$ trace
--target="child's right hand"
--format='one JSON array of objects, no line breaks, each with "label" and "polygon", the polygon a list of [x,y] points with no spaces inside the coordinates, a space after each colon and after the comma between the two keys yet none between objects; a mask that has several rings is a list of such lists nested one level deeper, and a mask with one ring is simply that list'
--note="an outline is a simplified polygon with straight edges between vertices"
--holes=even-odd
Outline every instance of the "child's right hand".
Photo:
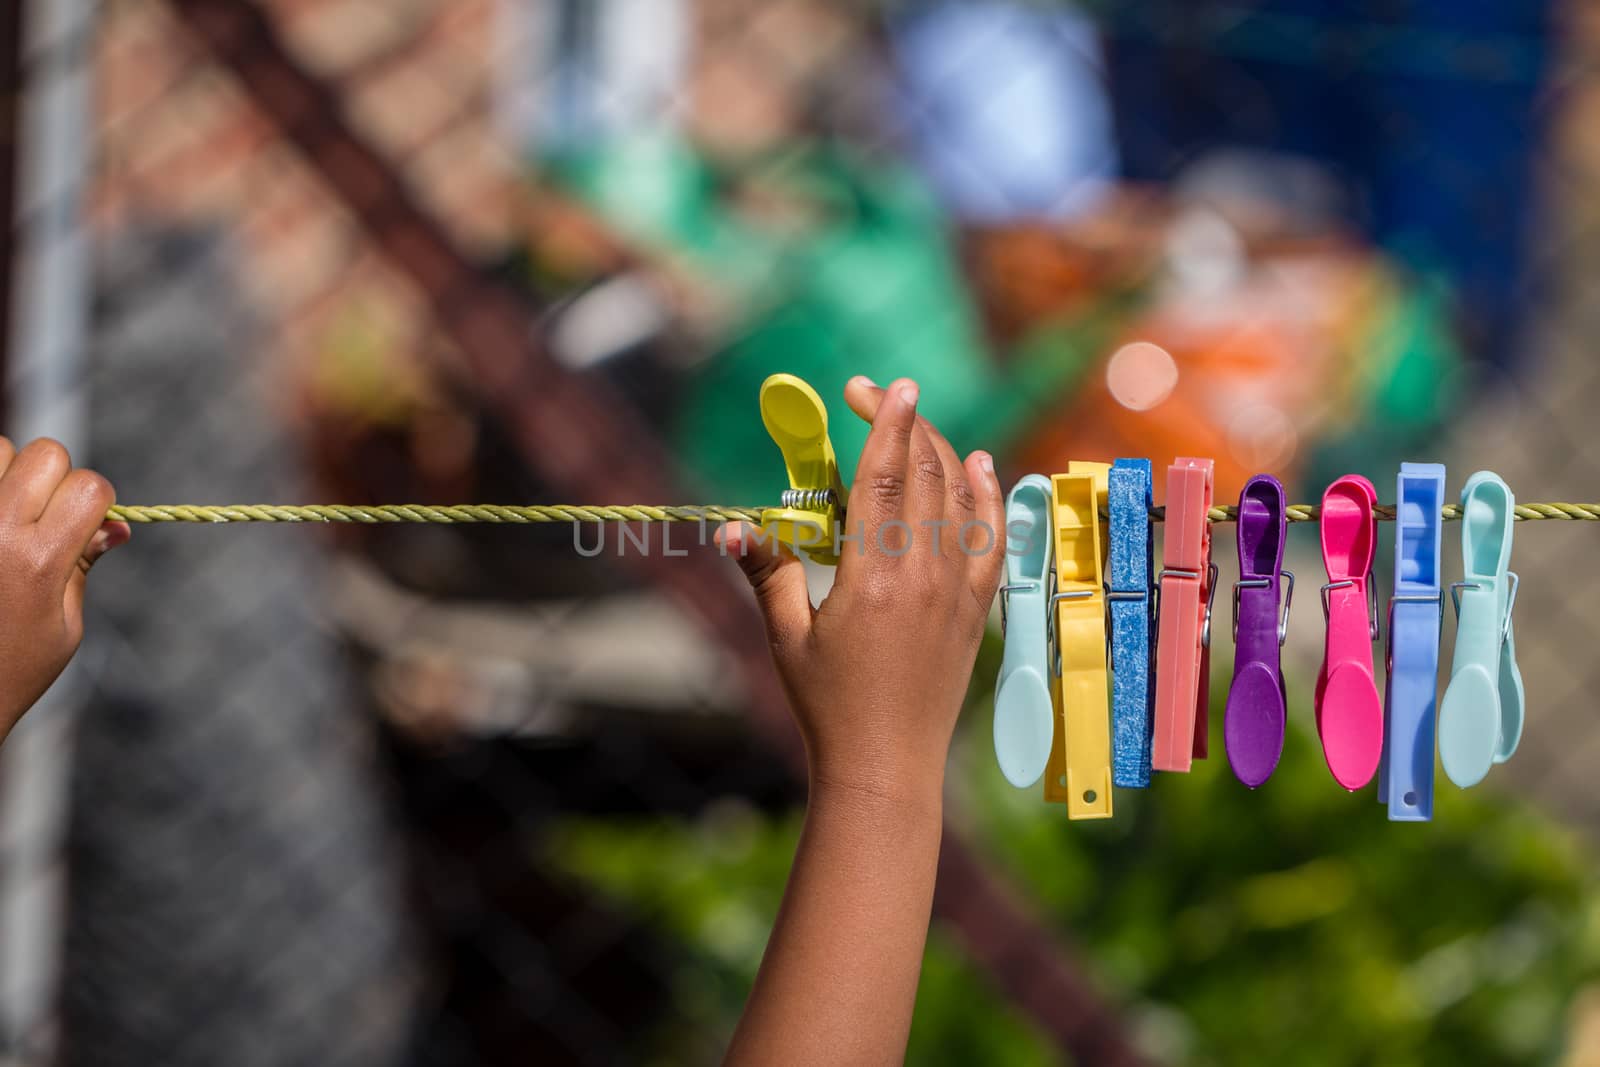
[{"label": "child's right hand", "polygon": [[[916,414],[917,386],[908,380],[897,381],[886,391],[858,377],[846,386],[846,400],[855,413],[872,424],[848,500],[846,533],[860,539],[843,545],[834,587],[813,612],[800,560],[742,526],[724,528],[723,542],[738,558],[758,597],[776,663],[806,742],[813,787],[841,786],[904,802],[925,803],[937,811],[948,749],[1004,563],[1004,501],[990,455],[977,451],[962,462],[942,434]],[[901,551],[907,530],[912,534],[909,550]]]},{"label": "child's right hand", "polygon": [[81,642],[84,587],[88,570],[101,555],[128,540],[131,532],[126,523],[104,521],[106,512],[116,498],[109,481],[93,471],[72,468],[66,448],[54,441],[42,438],[17,451],[9,440],[0,436],[0,742],[61,673]]}]

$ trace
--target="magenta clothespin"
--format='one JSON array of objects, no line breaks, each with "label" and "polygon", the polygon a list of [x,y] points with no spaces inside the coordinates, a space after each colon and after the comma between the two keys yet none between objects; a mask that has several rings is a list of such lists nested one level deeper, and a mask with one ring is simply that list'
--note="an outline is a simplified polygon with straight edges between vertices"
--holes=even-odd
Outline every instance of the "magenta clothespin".
[{"label": "magenta clothespin", "polygon": [[1286,696],[1281,664],[1281,646],[1285,641],[1295,575],[1281,568],[1287,531],[1285,489],[1279,480],[1263,473],[1247,481],[1239,500],[1237,535],[1240,578],[1234,585],[1233,624],[1236,650],[1234,678],[1227,699],[1224,723],[1225,746],[1230,765],[1241,782],[1254,789],[1266,781],[1277,766],[1283,750],[1286,722]]},{"label": "magenta clothespin", "polygon": [[1376,593],[1372,572],[1377,543],[1376,491],[1369,479],[1349,474],[1335,481],[1323,495],[1320,516],[1322,552],[1329,581],[1321,590],[1327,628],[1325,655],[1316,691],[1316,717],[1326,759],[1335,780],[1351,791],[1365,786],[1377,771],[1383,748],[1383,715],[1374,677],[1372,644],[1379,632]]}]

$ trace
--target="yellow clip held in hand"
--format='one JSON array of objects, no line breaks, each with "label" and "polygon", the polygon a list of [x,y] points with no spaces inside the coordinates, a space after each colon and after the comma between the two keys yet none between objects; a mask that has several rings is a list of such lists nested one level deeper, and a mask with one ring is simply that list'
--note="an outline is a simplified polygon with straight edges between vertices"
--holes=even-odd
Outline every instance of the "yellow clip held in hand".
[{"label": "yellow clip held in hand", "polygon": [[844,495],[834,451],[828,436],[827,408],[815,390],[803,380],[791,374],[774,374],[763,383],[760,394],[760,407],[764,426],[782,452],[791,486],[783,495],[782,507],[765,509],[761,517],[762,530],[821,564],[834,565],[839,561],[836,540],[837,525],[843,521]]},{"label": "yellow clip held in hand", "polygon": [[1056,672],[1054,697],[1063,728],[1057,731],[1046,781],[1046,800],[1066,803],[1070,819],[1109,818],[1112,814],[1111,746],[1104,588],[1108,536],[1099,517],[1107,499],[1110,464],[1073,461],[1067,474],[1052,477],[1052,506],[1056,564],[1055,587],[1051,600],[1055,626]]}]

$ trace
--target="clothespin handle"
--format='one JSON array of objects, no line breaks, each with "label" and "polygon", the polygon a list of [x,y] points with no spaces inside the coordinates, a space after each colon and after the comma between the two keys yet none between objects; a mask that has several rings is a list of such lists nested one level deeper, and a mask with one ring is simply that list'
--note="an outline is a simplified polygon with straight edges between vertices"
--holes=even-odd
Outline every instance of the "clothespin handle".
[{"label": "clothespin handle", "polygon": [[1113,758],[1113,784],[1118,787],[1143,788],[1150,784],[1155,692],[1154,661],[1155,641],[1153,538],[1149,511],[1152,505],[1152,465],[1148,459],[1117,459],[1110,472],[1108,497],[1109,511],[1108,594],[1111,635]]},{"label": "clothespin handle", "polygon": [[[1287,534],[1285,492],[1277,478],[1265,474],[1252,477],[1241,492],[1237,522],[1240,579],[1234,587],[1233,620],[1235,643],[1235,672],[1225,711],[1224,738],[1230,765],[1241,782],[1254,789],[1266,781],[1278,764],[1284,744],[1287,708],[1280,649],[1285,640],[1294,576],[1281,568]],[[1288,578],[1288,596],[1280,596],[1282,578]]]},{"label": "clothespin handle", "polygon": [[1508,485],[1495,473],[1481,470],[1469,479],[1461,494],[1464,580],[1451,585],[1458,623],[1451,677],[1439,710],[1438,732],[1441,763],[1452,781],[1463,788],[1479,783],[1494,763],[1508,758],[1521,735],[1523,690],[1511,636],[1515,578],[1509,570],[1514,524],[1515,498]]},{"label": "clothespin handle", "polygon": [[1054,739],[1057,717],[1052,696],[1053,669],[1049,647],[1049,577],[1053,555],[1050,480],[1032,473],[1019,480],[1008,495],[1005,532],[1006,580],[999,593],[1004,643],[1002,662],[996,687],[993,729],[996,757],[1003,774],[1015,787],[1024,788],[1036,783],[1046,770]]},{"label": "clothespin handle", "polygon": [[1105,534],[1100,516],[1108,495],[1109,464],[1072,461],[1066,474],[1052,477],[1052,505],[1055,540],[1055,588],[1051,596],[1058,666],[1055,692],[1061,720],[1046,784],[1046,798],[1066,802],[1070,819],[1107,818],[1112,814],[1111,746],[1108,690],[1105,591]]},{"label": "clothespin handle", "polygon": [[1316,691],[1317,722],[1327,763],[1336,782],[1352,791],[1372,780],[1381,759],[1383,744],[1383,716],[1374,678],[1372,643],[1379,633],[1375,584],[1372,575],[1377,541],[1376,492],[1371,482],[1358,475],[1347,475],[1335,481],[1323,495],[1320,525],[1323,557],[1329,580],[1321,591],[1327,630],[1324,660]]},{"label": "clothespin handle", "polygon": [[1397,499],[1394,590],[1389,602],[1384,751],[1378,779],[1378,799],[1387,805],[1390,821],[1426,821],[1431,819],[1434,789],[1435,727],[1442,604],[1440,555],[1442,536],[1441,508],[1444,502],[1446,471],[1440,464],[1403,463],[1397,479]]},{"label": "clothespin handle", "polygon": [[1152,766],[1157,770],[1187,772],[1195,756],[1205,752],[1205,720],[1199,713],[1209,699],[1206,686],[1209,641],[1207,630],[1216,575],[1212,564],[1208,514],[1213,498],[1214,461],[1180,456],[1168,469],[1162,570],[1159,576],[1159,642]]},{"label": "clothespin handle", "polygon": [[837,564],[836,526],[843,520],[845,497],[834,450],[829,437],[827,409],[817,392],[803,380],[791,374],[775,374],[766,379],[760,391],[760,410],[765,427],[782,453],[791,488],[783,494],[782,507],[763,511],[762,528],[818,563]]}]

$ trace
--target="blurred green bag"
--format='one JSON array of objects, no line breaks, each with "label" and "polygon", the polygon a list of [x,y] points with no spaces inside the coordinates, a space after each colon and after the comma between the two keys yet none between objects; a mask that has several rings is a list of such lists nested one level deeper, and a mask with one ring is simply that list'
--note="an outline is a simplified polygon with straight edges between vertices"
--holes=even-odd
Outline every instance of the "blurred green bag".
[{"label": "blurred green bag", "polygon": [[839,394],[850,376],[863,373],[884,384],[899,376],[915,376],[922,388],[921,411],[937,424],[954,430],[951,441],[961,451],[978,445],[959,429],[992,383],[992,373],[941,216],[915,175],[895,164],[827,148],[794,149],[731,166],[713,164],[680,141],[657,139],[621,144],[555,162],[553,173],[632,239],[666,249],[692,266],[733,309],[712,356],[694,370],[673,423],[673,443],[690,472],[719,500],[755,504],[773,501],[786,486],[781,463],[756,414],[757,391],[767,375],[785,370],[815,385],[833,411],[832,435],[847,481],[866,437],[866,425],[843,410]]}]

